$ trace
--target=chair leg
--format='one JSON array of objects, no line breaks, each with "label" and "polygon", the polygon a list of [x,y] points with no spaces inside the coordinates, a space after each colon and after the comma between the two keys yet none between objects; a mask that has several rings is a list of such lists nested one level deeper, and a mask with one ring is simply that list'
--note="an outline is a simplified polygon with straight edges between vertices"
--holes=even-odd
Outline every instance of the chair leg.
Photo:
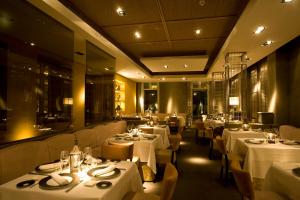
[{"label": "chair leg", "polygon": [[221,166],[220,175],[220,179],[223,179],[223,166]]},{"label": "chair leg", "polygon": [[210,140],[209,151],[209,159],[212,160],[213,146],[213,142],[214,141]]}]

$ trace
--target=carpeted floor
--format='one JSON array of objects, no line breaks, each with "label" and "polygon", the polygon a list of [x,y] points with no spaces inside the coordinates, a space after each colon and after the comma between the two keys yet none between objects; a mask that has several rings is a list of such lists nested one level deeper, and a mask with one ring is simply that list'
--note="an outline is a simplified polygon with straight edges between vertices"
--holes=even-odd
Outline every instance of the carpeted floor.
[{"label": "carpeted floor", "polygon": [[[175,200],[180,200],[184,199],[189,200],[222,200],[226,199],[231,200],[240,200],[241,197],[233,183],[230,183],[225,186],[223,181],[219,179],[220,164],[220,160],[208,160],[208,145],[196,144],[194,139],[195,133],[195,129],[187,129],[183,134],[183,140],[181,144],[181,150],[178,156],[178,163],[179,175],[175,192],[173,198]],[[158,183],[144,183],[145,192],[159,193],[160,187],[160,182]]]}]

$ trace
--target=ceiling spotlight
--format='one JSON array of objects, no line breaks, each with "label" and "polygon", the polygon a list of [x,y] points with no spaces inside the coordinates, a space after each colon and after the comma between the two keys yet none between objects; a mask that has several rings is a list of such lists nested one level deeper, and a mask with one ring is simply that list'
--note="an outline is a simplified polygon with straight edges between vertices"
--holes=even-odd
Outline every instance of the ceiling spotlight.
[{"label": "ceiling spotlight", "polygon": [[200,6],[205,6],[206,2],[205,0],[199,0],[199,2],[198,2]]},{"label": "ceiling spotlight", "polygon": [[141,35],[137,30],[134,34],[137,39],[140,39],[141,37]]},{"label": "ceiling spotlight", "polygon": [[196,35],[198,35],[202,32],[201,31],[200,29],[196,29],[195,32]]},{"label": "ceiling spotlight", "polygon": [[119,6],[116,10],[116,11],[119,16],[124,16],[128,14],[124,11],[126,10],[124,10],[120,7]]},{"label": "ceiling spotlight", "polygon": [[263,26],[258,26],[254,32],[257,36],[259,34],[262,33],[265,29],[265,27]]},{"label": "ceiling spotlight", "polygon": [[104,69],[107,71],[109,71],[109,68],[105,67]]},{"label": "ceiling spotlight", "polygon": [[186,64],[184,64],[184,68],[187,68],[189,66]]},{"label": "ceiling spotlight", "polygon": [[165,77],[161,78],[162,81],[166,80],[165,79]]},{"label": "ceiling spotlight", "polygon": [[261,45],[262,46],[268,46],[272,44],[274,42],[272,40],[268,40]]},{"label": "ceiling spotlight", "polygon": [[289,3],[293,1],[294,0],[282,0],[281,3]]},{"label": "ceiling spotlight", "polygon": [[168,65],[164,65],[164,68],[167,69],[168,67]]},{"label": "ceiling spotlight", "polygon": [[35,46],[35,43],[31,42],[30,44],[31,46]]},{"label": "ceiling spotlight", "polygon": [[184,81],[188,79],[186,77],[182,77],[183,82]]}]

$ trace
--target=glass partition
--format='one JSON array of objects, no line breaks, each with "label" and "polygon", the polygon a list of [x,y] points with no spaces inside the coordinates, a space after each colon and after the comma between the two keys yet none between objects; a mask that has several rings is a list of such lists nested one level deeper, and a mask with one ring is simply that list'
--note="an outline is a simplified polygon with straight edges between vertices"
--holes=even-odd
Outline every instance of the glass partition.
[{"label": "glass partition", "polygon": [[0,10],[0,117],[0,144],[6,143],[18,140],[26,139],[67,129],[70,125],[72,104],[72,72],[74,33],[27,2],[19,0],[14,1],[6,0],[2,0]]}]

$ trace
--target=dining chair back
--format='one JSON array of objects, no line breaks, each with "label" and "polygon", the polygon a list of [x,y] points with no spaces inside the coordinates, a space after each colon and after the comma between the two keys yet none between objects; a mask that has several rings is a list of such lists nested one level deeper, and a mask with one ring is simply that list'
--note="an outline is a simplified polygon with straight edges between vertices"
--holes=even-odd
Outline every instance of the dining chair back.
[{"label": "dining chair back", "polygon": [[162,190],[160,196],[160,200],[172,200],[172,199],[175,189],[177,181],[178,175],[177,169],[171,163],[167,163],[165,169],[164,175],[162,183]]},{"label": "dining chair back", "polygon": [[[105,143],[102,146],[102,157],[106,159],[115,160],[123,160],[132,159],[132,156],[130,151],[131,145],[113,145]],[[133,144],[132,145],[133,147]]]},{"label": "dining chair back", "polygon": [[242,195],[242,196],[247,198],[251,200],[254,200],[255,198],[255,193],[254,189],[249,172],[245,170],[242,170],[240,164],[238,160],[232,160],[231,165],[231,169],[235,180],[239,191]]},{"label": "dining chair back", "polygon": [[119,143],[112,141],[109,140],[108,143],[110,145],[123,146],[127,146],[128,148],[128,160],[129,158],[132,162],[133,155],[134,142],[133,144],[133,142],[129,142]]}]

